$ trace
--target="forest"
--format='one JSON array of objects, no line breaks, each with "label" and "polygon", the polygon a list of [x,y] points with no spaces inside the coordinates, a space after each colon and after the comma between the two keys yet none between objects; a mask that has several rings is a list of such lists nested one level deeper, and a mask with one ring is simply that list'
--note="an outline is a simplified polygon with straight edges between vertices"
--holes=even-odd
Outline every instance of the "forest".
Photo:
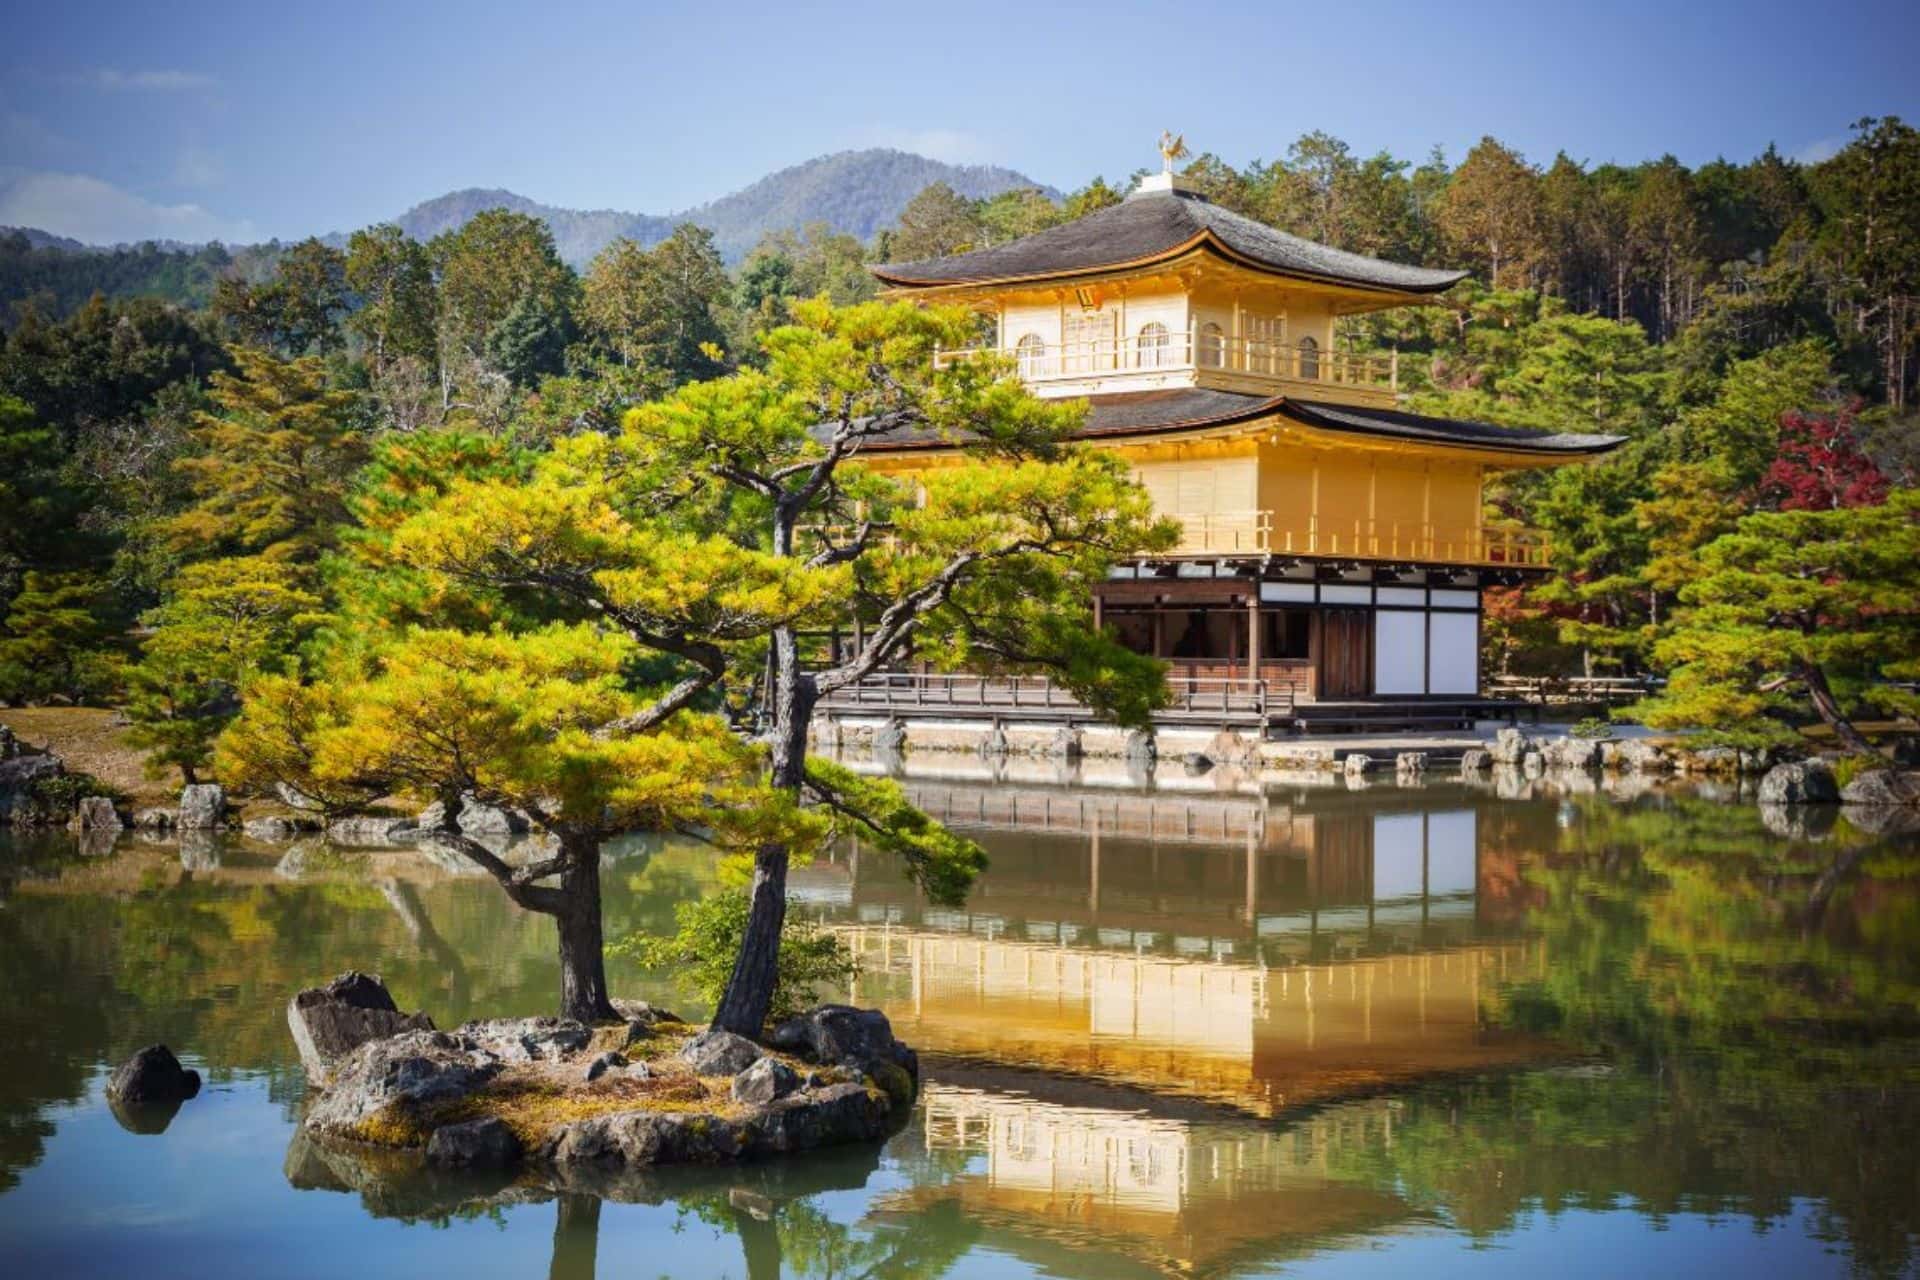
[{"label": "forest", "polygon": [[[359,610],[425,608],[339,585],[380,560],[382,539],[455,477],[524,475],[565,441],[618,435],[629,412],[710,380],[767,366],[768,344],[816,297],[841,307],[873,298],[867,264],[954,254],[1028,234],[1121,200],[1130,182],[1094,179],[1057,202],[1030,188],[972,201],[936,183],[866,243],[823,224],[770,235],[730,269],[708,232],[686,223],[652,247],[617,239],[576,272],[537,217],[491,209],[422,244],[390,224],[356,231],[341,249],[313,239],[264,254],[154,247],[81,255],[0,239],[0,263],[14,303],[0,351],[0,700],[119,705],[157,761],[194,776],[255,678],[299,671],[317,646],[347,644]],[[1638,715],[1763,739],[1808,705],[1829,723],[1911,707],[1920,603],[1912,490],[1920,460],[1920,133],[1898,119],[1863,119],[1833,157],[1806,164],[1768,150],[1751,160],[1588,165],[1562,154],[1543,164],[1487,137],[1459,161],[1366,156],[1319,132],[1242,169],[1203,153],[1185,172],[1213,200],[1296,235],[1374,256],[1474,272],[1438,306],[1343,320],[1342,346],[1399,353],[1409,409],[1493,423],[1624,434],[1630,443],[1602,465],[1517,477],[1493,494],[1490,517],[1546,530],[1560,574],[1491,604],[1486,639],[1498,670],[1672,676]]]}]

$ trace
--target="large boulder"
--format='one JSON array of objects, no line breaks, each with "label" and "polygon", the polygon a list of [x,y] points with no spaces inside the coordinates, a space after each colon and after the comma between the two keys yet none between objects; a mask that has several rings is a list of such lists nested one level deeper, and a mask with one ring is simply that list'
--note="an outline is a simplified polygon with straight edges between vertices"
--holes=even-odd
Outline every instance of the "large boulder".
[{"label": "large boulder", "polygon": [[886,1135],[891,1119],[905,1114],[905,1107],[853,1081],[799,1091],[782,1098],[751,1117],[745,1143],[748,1153],[758,1156],[783,1155],[830,1145],[874,1141]]},{"label": "large boulder", "polygon": [[426,1146],[425,1157],[427,1165],[439,1168],[492,1169],[507,1168],[519,1162],[523,1154],[522,1143],[509,1125],[496,1116],[435,1128]]},{"label": "large boulder", "polygon": [[1680,762],[1686,772],[1719,776],[1733,776],[1741,772],[1742,753],[1735,748],[1723,746],[1715,746],[1684,753]]},{"label": "large boulder", "polygon": [[109,1098],[126,1106],[135,1107],[175,1104],[198,1095],[202,1080],[197,1071],[183,1068],[174,1054],[163,1044],[154,1044],[140,1050],[113,1072],[106,1089]]},{"label": "large boulder", "polygon": [[711,1028],[693,1037],[683,1047],[679,1055],[701,1076],[736,1075],[763,1057],[765,1052],[751,1040],[725,1030]]},{"label": "large boulder", "polygon": [[731,1095],[735,1101],[753,1105],[766,1105],[786,1096],[800,1087],[801,1082],[797,1073],[776,1058],[767,1056],[760,1058],[734,1077],[731,1087]]},{"label": "large boulder", "polygon": [[78,799],[74,815],[68,824],[71,830],[118,832],[124,827],[111,798],[104,796],[89,796]]},{"label": "large boulder", "polygon": [[590,1184],[593,1177],[669,1163],[713,1164],[798,1152],[835,1144],[875,1141],[885,1136],[897,1112],[885,1096],[855,1081],[796,1090],[737,1119],[702,1113],[625,1111],[572,1122],[552,1132],[533,1156],[569,1180]]},{"label": "large boulder", "polygon": [[35,754],[17,754],[0,760],[0,822],[14,826],[30,826],[65,823],[72,815],[70,808],[50,802],[41,790],[42,785],[64,775],[64,766],[59,757],[45,753]]},{"label": "large boulder", "polygon": [[1510,727],[1499,729],[1489,750],[1493,762],[1497,764],[1518,765],[1534,745],[1531,739],[1519,729]]},{"label": "large boulder", "polygon": [[289,1003],[287,1014],[290,1029],[310,1079],[323,1084],[343,1059],[367,1042],[411,1031],[434,1029],[431,1019],[425,1013],[401,1014],[380,977],[349,970],[322,987],[299,991]]},{"label": "large boulder", "polygon": [[329,1136],[394,1145],[420,1141],[415,1133],[427,1110],[463,1099],[489,1082],[502,1070],[501,1060],[463,1036],[430,1030],[415,1030],[365,1043],[337,1064],[327,1089],[312,1103],[304,1123],[310,1131]]},{"label": "large boulder", "polygon": [[1840,792],[1841,801],[1850,806],[1898,808],[1920,806],[1920,771],[1885,769],[1876,769],[1858,774]]},{"label": "large boulder", "polygon": [[1494,763],[1491,753],[1484,749],[1474,748],[1463,751],[1460,762],[1460,770],[1463,775],[1478,775],[1490,770]]},{"label": "large boulder", "polygon": [[515,1019],[498,1019],[466,1022],[459,1029],[460,1033],[484,1050],[506,1062],[517,1063],[560,1060],[587,1047],[592,1037],[591,1029],[576,1020],[551,1017],[531,1017]]},{"label": "large boulder", "polygon": [[823,1065],[842,1065],[878,1077],[874,1070],[875,1064],[888,1063],[900,1068],[917,1084],[919,1063],[913,1050],[894,1038],[887,1015],[876,1009],[862,1009],[840,1004],[825,1004],[777,1024],[767,1041],[772,1047]]},{"label": "large boulder", "polygon": [[1611,764],[1621,771],[1645,774],[1666,773],[1673,770],[1673,760],[1660,746],[1644,739],[1628,738],[1611,745]]},{"label": "large boulder", "polygon": [[1540,748],[1545,764],[1552,768],[1566,770],[1598,768],[1601,758],[1601,745],[1600,740],[1569,735],[1547,741]]},{"label": "large boulder", "polygon": [[1758,801],[1763,805],[1829,804],[1839,802],[1840,793],[1830,766],[1822,760],[1808,760],[1777,765],[1763,776],[1758,790]]},{"label": "large boulder", "polygon": [[181,792],[177,808],[176,826],[182,830],[214,830],[226,825],[227,798],[224,788],[217,783],[187,785]]}]

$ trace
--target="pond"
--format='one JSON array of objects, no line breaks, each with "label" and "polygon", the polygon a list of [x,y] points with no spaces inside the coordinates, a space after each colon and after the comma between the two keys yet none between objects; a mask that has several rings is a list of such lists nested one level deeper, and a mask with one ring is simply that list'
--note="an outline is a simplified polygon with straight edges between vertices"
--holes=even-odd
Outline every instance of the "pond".
[{"label": "pond", "polygon": [[[1920,1241],[1920,842],[1830,821],[1769,823],[1725,788],[1531,784],[1249,788],[1228,778],[1161,777],[1157,786],[1020,764],[997,771],[956,763],[905,781],[918,803],[981,839],[994,863],[963,911],[929,908],[886,860],[853,844],[795,874],[799,911],[841,930],[862,963],[852,998],[881,1006],[923,1055],[925,1087],[910,1122],[884,1145],[732,1170],[661,1170],[611,1199],[431,1182],[392,1162],[350,1158],[295,1140],[305,1083],[284,1017],[291,992],[354,966],[383,973],[400,1002],[450,1026],[468,1017],[548,1012],[558,981],[547,922],[511,908],[494,885],[410,852],[348,853],[241,842],[76,844],[62,835],[0,845],[0,1249],[10,1275],[301,1276],[469,1275],[806,1277],[1324,1275],[1915,1274]],[[638,838],[611,852],[608,934],[669,928],[674,904],[715,884],[710,853]],[[159,1039],[209,1080],[159,1133],[125,1128],[101,1093],[110,1066]],[[684,990],[615,960],[614,989],[700,1014]]]}]

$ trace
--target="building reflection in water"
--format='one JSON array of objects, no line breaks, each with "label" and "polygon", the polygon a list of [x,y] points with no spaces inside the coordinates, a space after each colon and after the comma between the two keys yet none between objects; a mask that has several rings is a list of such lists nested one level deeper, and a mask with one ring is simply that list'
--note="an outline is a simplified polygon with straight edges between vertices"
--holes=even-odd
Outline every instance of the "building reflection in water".
[{"label": "building reflection in water", "polygon": [[1377,1232],[1413,1217],[1412,1207],[1391,1193],[1337,1179],[1327,1167],[1334,1152],[1392,1140],[1393,1106],[1383,1099],[1329,1108],[1281,1129],[1153,1116],[1143,1112],[1051,1102],[1009,1090],[946,1085],[928,1084],[922,1102],[924,1144],[930,1158],[972,1157],[952,1179],[921,1181],[882,1198],[876,1208],[881,1217],[950,1202],[988,1231],[988,1243],[1037,1260],[1049,1246],[1063,1246],[1084,1258],[1089,1251],[1124,1257],[1170,1274],[1216,1274],[1237,1262],[1272,1259],[1362,1232]]},{"label": "building reflection in water", "polygon": [[1540,1061],[1553,1045],[1493,1028],[1482,1015],[1482,992],[1540,970],[1544,954],[1517,929],[1529,896],[1518,861],[1554,834],[1515,826],[1516,809],[1461,787],[1292,790],[1277,796],[1207,778],[1154,788],[1049,784],[1044,765],[972,778],[950,759],[942,777],[901,780],[919,807],[984,844],[993,861],[963,911],[928,908],[888,860],[851,846],[795,875],[796,894],[851,945],[861,965],[851,998],[885,1008],[899,1033],[929,1056],[917,1137],[929,1165],[958,1171],[914,1180],[876,1205],[880,1217],[954,1203],[1000,1247],[1040,1263],[1092,1256],[1170,1274],[1215,1274],[1425,1218],[1389,1190],[1337,1176],[1329,1155],[1390,1146],[1396,1105],[1384,1091],[1428,1077]]},{"label": "building reflection in water", "polygon": [[1481,987],[1539,969],[1541,952],[1506,928],[1517,908],[1512,831],[1492,853],[1482,829],[1484,799],[1457,788],[1367,794],[1298,793],[1285,798],[906,780],[915,803],[986,845],[993,865],[963,912],[929,908],[882,858],[862,866],[857,846],[801,875],[799,886],[812,908],[839,931],[861,963],[852,998],[884,1007],[903,1035],[926,1052],[1029,1066],[1219,1102],[1262,1117],[1435,1074],[1538,1060],[1551,1046],[1489,1028],[1481,1017]]}]

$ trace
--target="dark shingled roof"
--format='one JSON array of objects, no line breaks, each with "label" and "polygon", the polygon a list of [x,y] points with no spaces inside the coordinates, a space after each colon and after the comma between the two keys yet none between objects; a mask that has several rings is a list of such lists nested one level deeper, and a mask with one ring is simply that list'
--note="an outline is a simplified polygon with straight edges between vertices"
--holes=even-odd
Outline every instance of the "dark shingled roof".
[{"label": "dark shingled roof", "polygon": [[1192,192],[1161,191],[1135,194],[1117,205],[1003,245],[945,258],[872,267],[875,276],[889,284],[912,287],[1059,277],[1149,262],[1201,243],[1277,273],[1403,293],[1436,294],[1464,278],[1467,273],[1395,264],[1339,250],[1288,234],[1223,208]]},{"label": "dark shingled roof", "polygon": [[[1481,422],[1452,420],[1403,412],[1202,388],[1179,388],[1088,397],[1089,413],[1079,439],[1139,437],[1228,425],[1278,413],[1320,429],[1529,453],[1579,455],[1605,453],[1623,442],[1625,437],[1507,428]],[[864,443],[861,450],[871,452],[939,446],[950,442],[934,431],[899,431]]]}]

